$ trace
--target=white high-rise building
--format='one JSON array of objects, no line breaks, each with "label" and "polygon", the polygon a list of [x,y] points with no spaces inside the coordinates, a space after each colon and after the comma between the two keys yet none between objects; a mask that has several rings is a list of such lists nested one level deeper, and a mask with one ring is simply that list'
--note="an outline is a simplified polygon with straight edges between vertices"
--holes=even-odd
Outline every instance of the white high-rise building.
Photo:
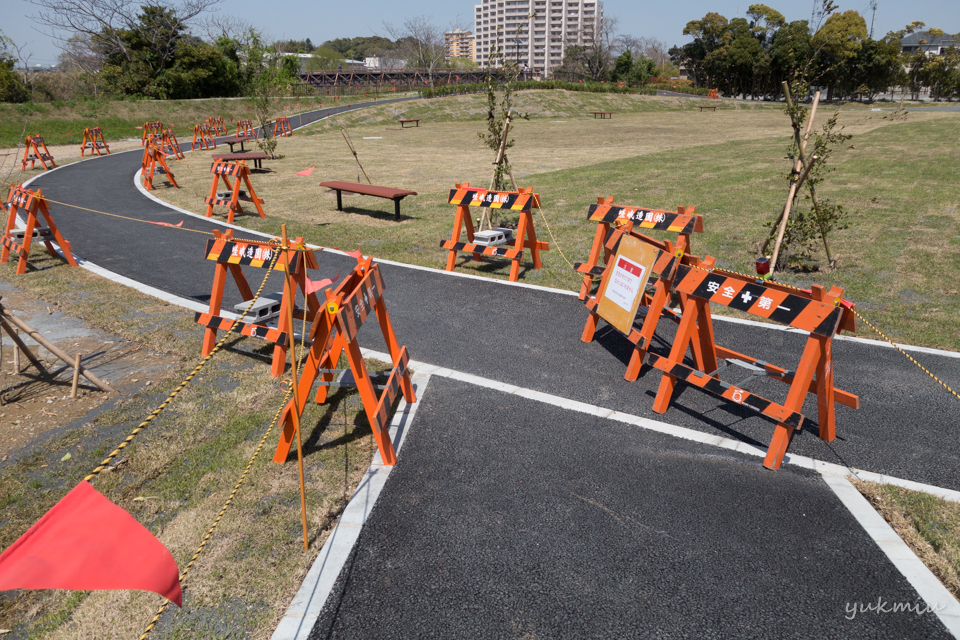
[{"label": "white high-rise building", "polygon": [[561,64],[566,46],[592,42],[602,18],[603,7],[601,0],[482,0],[481,4],[475,5],[475,61],[481,66],[495,65],[496,61],[492,57],[496,49],[498,39],[506,61],[516,61],[548,76],[551,70]]}]

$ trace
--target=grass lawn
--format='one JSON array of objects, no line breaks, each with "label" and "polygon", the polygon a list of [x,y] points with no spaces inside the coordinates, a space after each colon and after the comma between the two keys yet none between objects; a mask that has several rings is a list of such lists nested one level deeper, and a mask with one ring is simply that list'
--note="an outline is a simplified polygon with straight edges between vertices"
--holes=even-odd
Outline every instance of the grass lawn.
[{"label": "grass lawn", "polygon": [[[295,460],[281,466],[271,461],[280,432],[274,428],[244,483],[184,584],[184,610],[169,607],[152,638],[269,638],[320,549],[328,533],[368,467],[376,446],[356,393],[339,390],[323,406],[309,403],[303,419],[310,552],[303,551],[297,466]],[[268,373],[271,347],[247,338],[234,338],[148,428],[114,462],[116,469],[93,480],[94,487],[139,520],[170,549],[182,571],[233,488],[280,405],[283,395]],[[59,309],[148,349],[171,354],[180,364],[135,396],[125,397],[85,424],[66,430],[46,444],[36,445],[30,454],[0,466],[0,548],[6,548],[93,468],[180,383],[198,362],[202,331],[189,313],[100,278],[82,269],[71,269],[43,254],[34,263],[42,270],[15,277],[13,262],[0,266],[0,277],[32,295],[60,303]],[[155,594],[130,591],[18,591],[0,598],[0,629],[11,630],[16,638],[138,638],[163,600]],[[370,369],[385,369],[383,363],[369,362]]]},{"label": "grass lawn", "polygon": [[[585,220],[587,206],[598,196],[614,196],[619,203],[667,209],[693,204],[705,217],[705,233],[693,239],[696,252],[715,256],[721,266],[751,273],[757,245],[782,207],[787,193],[785,148],[791,134],[786,117],[775,107],[727,103],[715,113],[696,110],[698,100],[553,92],[516,93],[517,107],[532,117],[518,121],[513,132],[517,144],[509,153],[519,183],[540,192],[544,210],[534,218],[539,237],[552,243],[541,270],[526,269],[522,281],[575,290],[579,282],[566,263],[586,260],[594,230]],[[348,249],[358,248],[377,257],[441,268],[446,257],[437,244],[451,233],[454,208],[446,203],[447,191],[458,181],[488,187],[493,154],[476,138],[485,125],[482,95],[377,106],[320,123],[279,142],[281,159],[267,162],[268,172],[254,174],[253,183],[269,217],[239,216],[237,223],[275,234],[284,222],[314,243]],[[841,201],[853,212],[850,229],[832,234],[831,243],[840,260],[838,270],[780,273],[783,282],[805,287],[812,283],[842,286],[863,313],[896,341],[960,350],[960,298],[952,271],[960,267],[960,157],[955,142],[960,113],[925,111],[895,121],[888,113],[853,109],[842,111],[840,121],[855,137],[831,159],[835,169],[820,190],[821,196]],[[336,211],[336,195],[317,186],[324,179],[364,180],[337,125],[342,122],[372,183],[417,190],[418,194],[402,202],[403,221],[393,222],[391,201],[344,195],[345,213]],[[211,180],[209,152],[200,152],[173,167],[182,189],[160,188],[154,194],[178,206],[203,214]],[[506,279],[507,267],[461,261],[459,270]],[[397,118],[423,118],[420,128],[400,129]],[[593,120],[591,110],[614,110],[613,120]],[[316,165],[310,178],[293,173]],[[876,338],[866,326],[860,334]],[[821,108],[818,122],[830,113]]]}]

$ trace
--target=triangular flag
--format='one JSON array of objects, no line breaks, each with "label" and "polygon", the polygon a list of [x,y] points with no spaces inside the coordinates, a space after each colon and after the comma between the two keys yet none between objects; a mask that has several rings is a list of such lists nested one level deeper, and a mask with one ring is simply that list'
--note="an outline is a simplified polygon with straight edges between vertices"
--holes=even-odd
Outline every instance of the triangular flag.
[{"label": "triangular flag", "polygon": [[362,257],[362,253],[358,248],[355,252],[350,252],[344,251],[336,247],[333,248],[337,250],[342,251],[347,255],[355,259],[360,260]]},{"label": "triangular flag", "polygon": [[295,175],[308,176],[312,173],[315,167],[311,166],[310,168],[297,172],[294,173]]},{"label": "triangular flag", "polygon": [[181,221],[177,224],[176,225],[169,223],[161,222],[145,221],[151,224],[163,226],[174,227],[178,228],[182,226],[183,222],[184,221]]},{"label": "triangular flag", "polygon": [[27,589],[113,590],[128,589],[154,591],[182,607],[182,594],[176,562],[165,546],[131,515],[98,492],[87,481],[82,481],[52,508],[32,527],[0,555],[0,590]]},{"label": "triangular flag", "polygon": [[332,284],[340,278],[340,268],[337,274],[333,279],[325,279],[318,281],[313,281],[308,278],[305,278],[305,284],[304,289],[306,294],[308,295],[324,288]]}]

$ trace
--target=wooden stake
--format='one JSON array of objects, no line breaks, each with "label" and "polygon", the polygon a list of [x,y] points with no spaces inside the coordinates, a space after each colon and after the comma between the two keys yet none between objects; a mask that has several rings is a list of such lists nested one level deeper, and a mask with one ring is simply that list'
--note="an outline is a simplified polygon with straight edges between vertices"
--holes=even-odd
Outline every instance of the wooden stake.
[{"label": "wooden stake", "polygon": [[21,364],[19,356],[21,351],[36,368],[42,373],[47,373],[41,362],[37,359],[19,336],[17,330],[8,323],[6,317],[0,314],[0,325],[11,337],[18,347],[15,351],[14,362],[17,375],[21,370]]},{"label": "wooden stake", "polygon": [[71,393],[71,398],[76,400],[80,371],[80,365],[81,357],[78,353],[75,357],[74,371],[73,375]]},{"label": "wooden stake", "polygon": [[[291,297],[291,304],[287,305],[287,325],[290,338],[290,346],[289,350],[291,361],[292,384],[294,408],[290,413],[296,435],[302,518],[304,549],[309,550],[305,495],[303,456],[300,425],[300,415],[297,408],[301,406],[299,402],[297,360],[294,334],[293,311],[297,288],[291,271],[294,260],[288,260],[285,272],[285,283]],[[286,224],[281,225],[282,233],[282,241],[281,248],[285,253],[289,246]]]},{"label": "wooden stake", "polygon": [[14,329],[14,333],[11,336],[15,343],[14,348],[14,358],[15,374],[19,375],[21,367],[20,362],[20,350],[16,343],[18,342],[18,337],[16,334],[17,329]]},{"label": "wooden stake", "polygon": [[[489,190],[493,191],[496,185],[496,177],[497,169],[506,159],[505,151],[512,117],[511,111],[507,111],[500,146],[496,159],[494,163],[495,167],[491,178]],[[488,209],[484,208],[481,214],[477,229],[479,231],[483,230],[483,225],[486,220],[489,228],[492,228],[492,223],[488,218]],[[515,179],[513,181],[512,170],[510,170],[511,180],[516,188]]]}]

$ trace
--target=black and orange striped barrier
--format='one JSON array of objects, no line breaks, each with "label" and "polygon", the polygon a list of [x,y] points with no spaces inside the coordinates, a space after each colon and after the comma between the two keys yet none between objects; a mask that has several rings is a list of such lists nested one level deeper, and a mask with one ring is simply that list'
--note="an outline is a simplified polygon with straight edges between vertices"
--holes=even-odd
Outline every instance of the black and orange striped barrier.
[{"label": "black and orange striped barrier", "polygon": [[[446,271],[453,271],[456,264],[457,253],[461,251],[471,253],[474,260],[482,261],[482,256],[501,257],[511,261],[510,281],[517,282],[524,248],[529,249],[535,270],[543,267],[539,252],[549,250],[549,243],[537,240],[531,212],[533,208],[540,208],[539,194],[533,193],[532,188],[523,188],[518,192],[499,192],[476,188],[470,188],[469,183],[457,183],[456,188],[449,191],[448,203],[457,205],[451,240],[440,241],[440,247],[449,251],[446,267]],[[481,207],[519,211],[519,220],[512,246],[492,246],[475,244],[475,233],[480,230],[475,228],[469,207]],[[462,231],[466,230],[467,242],[460,242]]]},{"label": "black and orange striped barrier", "polygon": [[629,229],[638,228],[650,230],[674,232],[678,234],[675,243],[675,249],[691,253],[690,233],[703,232],[703,217],[695,214],[696,207],[678,207],[676,212],[635,206],[614,205],[614,197],[599,197],[597,205],[591,205],[587,214],[587,219],[598,224],[587,265],[591,267],[602,265],[594,274],[585,273],[579,294],[580,300],[585,300],[591,291],[592,275],[598,275],[607,264],[611,255],[609,251],[604,251],[604,246],[611,233],[611,229],[625,227]]},{"label": "black and orange striped barrier", "polygon": [[211,125],[204,123],[195,125],[191,148],[192,151],[198,149],[205,150],[216,149],[217,146],[212,134]]},{"label": "black and orange striped barrier", "polygon": [[144,122],[141,143],[144,147],[149,140],[153,140],[156,136],[161,136],[163,131],[163,124],[160,120],[155,122]]},{"label": "black and orange striped barrier", "polygon": [[[207,205],[206,217],[211,217],[214,205],[228,208],[228,222],[233,223],[235,214],[244,212],[240,202],[250,202],[254,204],[261,218],[266,218],[261,205],[265,202],[256,195],[249,178],[250,174],[249,169],[242,160],[240,163],[218,160],[211,167],[211,172],[214,176],[209,197],[204,200]],[[220,180],[225,184],[227,191],[221,192],[217,191]],[[240,190],[242,180],[246,185],[247,191]],[[230,183],[230,175],[234,178],[233,184]]]},{"label": "black and orange striped barrier", "polygon": [[34,136],[27,136],[25,142],[24,155],[22,159],[21,171],[26,170],[28,161],[30,164],[30,169],[34,169],[36,161],[40,161],[45,171],[57,166],[52,155],[48,150],[45,144],[43,137],[39,135]]},{"label": "black and orange striped barrier", "polygon": [[101,150],[106,154],[110,154],[109,148],[105,141],[100,127],[95,127],[91,128],[85,128],[83,141],[81,147],[81,157],[83,157],[86,150],[90,149],[91,155],[95,153],[99,156],[104,155]]},{"label": "black and orange striped barrier", "polygon": [[206,122],[212,132],[218,135],[227,135],[227,130],[222,116],[213,116],[208,118]]},{"label": "black and orange striped barrier", "polygon": [[168,182],[176,188],[179,188],[174,175],[167,164],[165,159],[165,155],[159,148],[156,142],[152,139],[149,139],[145,148],[142,160],[141,179],[143,187],[148,191],[153,190],[153,179],[156,172],[165,176]]},{"label": "black and orange striped barrier", "polygon": [[[400,390],[408,403],[416,402],[408,368],[407,349],[398,344],[383,297],[385,286],[378,265],[373,264],[372,259],[359,256],[357,265],[332,292],[327,288],[325,305],[314,317],[309,337],[312,342],[308,357],[300,376],[298,389],[299,407],[291,400],[285,408],[282,419],[283,429],[274,458],[275,462],[284,463],[296,435],[292,411],[302,414],[314,384],[319,384],[314,402],[325,403],[330,386],[356,386],[384,464],[393,465],[396,461],[396,453],[388,431],[388,415]],[[378,400],[373,380],[364,363],[357,339],[359,328],[372,316],[376,317],[391,357],[392,366]],[[352,380],[345,378],[347,371],[334,369],[345,351]]]},{"label": "black and orange striped barrier", "polygon": [[289,117],[283,116],[277,118],[274,124],[273,135],[275,137],[289,137],[293,136],[292,130]]},{"label": "black and orange striped barrier", "polygon": [[[22,184],[12,185],[7,199],[8,215],[2,241],[2,250],[0,250],[0,263],[8,262],[11,250],[19,257],[16,274],[25,274],[32,242],[35,237],[43,242],[49,254],[55,257],[58,255],[51,242],[56,241],[69,265],[74,267],[78,266],[73,256],[70,243],[63,238],[50,213],[42,194],[42,190],[33,191],[22,188]],[[18,214],[23,214],[26,219],[25,230],[16,229]],[[38,226],[38,212],[47,226]]]},{"label": "black and orange striped barrier", "polygon": [[[194,320],[205,327],[202,349],[202,356],[209,355],[216,343],[218,330],[228,330],[233,321],[220,315],[227,275],[232,277],[245,304],[255,297],[240,266],[264,269],[269,268],[275,252],[280,251],[277,245],[267,242],[233,239],[233,229],[222,233],[215,229],[215,238],[206,242],[205,259],[216,262],[209,309],[206,313],[197,313]],[[296,293],[285,286],[275,313],[265,313],[262,320],[243,318],[235,330],[243,335],[261,339],[274,344],[271,371],[272,377],[280,377],[284,370],[287,349],[290,342],[291,328],[287,326],[287,306],[295,303]],[[306,270],[319,268],[313,252],[288,250],[279,256],[274,268],[281,271],[290,270],[297,288],[305,293]],[[315,293],[305,294],[308,318],[316,314],[322,308]],[[293,318],[303,320],[303,314],[294,307]],[[264,323],[277,317],[277,327],[271,327]],[[260,300],[276,302],[276,296],[265,296]],[[303,238],[296,238],[293,246],[303,246]]]},{"label": "black and orange striped barrier", "polygon": [[177,160],[181,160],[185,157],[174,133],[171,129],[169,129],[162,132],[159,145],[160,151],[169,157],[172,156],[177,158]]},{"label": "black and orange striped barrier", "polygon": [[[808,393],[815,394],[818,406],[819,436],[828,442],[835,439],[835,403],[858,409],[860,401],[856,395],[835,388],[831,339],[842,330],[853,332],[857,329],[853,305],[842,300],[843,290],[837,286],[827,290],[815,284],[809,292],[768,283],[713,268],[713,258],[708,258],[699,264],[678,266],[671,290],[684,297],[682,316],[669,356],[665,358],[649,352],[645,362],[663,373],[653,408],[658,414],[667,411],[677,381],[681,380],[769,417],[777,423],[764,462],[767,468],[776,469],[780,466],[794,431],[803,425],[802,407]],[[715,345],[710,304],[716,304],[764,318],[809,334],[797,368],[791,371]],[[768,377],[789,385],[786,399],[781,405],[750,392],[740,384],[734,385],[719,379],[718,372],[730,364],[737,364],[751,371],[751,376]],[[693,351],[694,368],[683,363],[688,349]]]},{"label": "black and orange striped barrier", "polygon": [[257,133],[250,119],[238,119],[236,123],[237,126],[236,137],[243,137],[247,138],[258,139]]}]

